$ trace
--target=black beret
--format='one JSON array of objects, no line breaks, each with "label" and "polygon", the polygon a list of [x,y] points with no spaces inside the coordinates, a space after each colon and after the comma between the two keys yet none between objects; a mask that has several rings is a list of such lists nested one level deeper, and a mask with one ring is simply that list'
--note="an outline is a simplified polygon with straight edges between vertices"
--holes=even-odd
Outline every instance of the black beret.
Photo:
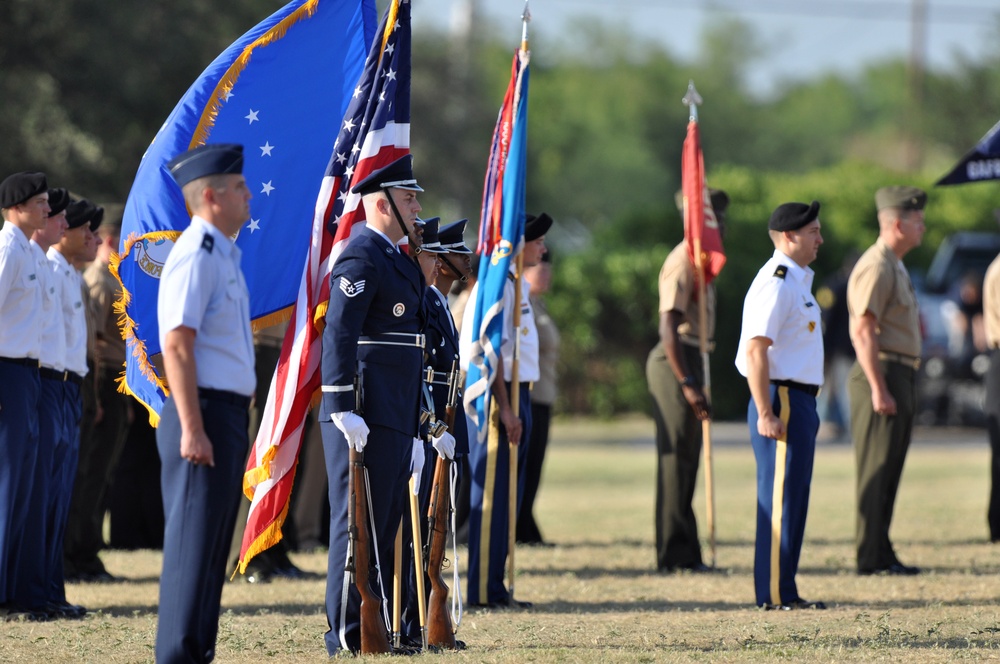
[{"label": "black beret", "polygon": [[35,196],[46,192],[48,188],[45,174],[40,172],[20,172],[8,176],[0,185],[0,209],[8,209],[24,202]]},{"label": "black beret", "polygon": [[238,144],[203,144],[175,157],[167,163],[168,169],[175,180],[181,187],[199,178],[220,174],[241,174],[243,166],[243,146]]},{"label": "black beret", "polygon": [[412,171],[412,155],[408,154],[401,157],[380,169],[374,171],[352,187],[351,192],[362,195],[368,194],[392,187],[420,192],[424,191],[417,183]]},{"label": "black beret", "polygon": [[436,254],[447,253],[441,246],[439,239],[439,216],[421,220],[423,227],[421,250]]},{"label": "black beret", "polygon": [[95,210],[91,218],[90,224],[92,232],[96,231],[103,221],[105,210],[103,206],[95,206]]},{"label": "black beret", "polygon": [[875,195],[876,206],[878,211],[890,208],[897,208],[903,210],[923,210],[926,204],[927,198],[927,193],[918,188],[909,186],[887,186],[879,189]]},{"label": "black beret", "polygon": [[817,219],[820,206],[819,201],[814,201],[809,205],[795,202],[779,205],[771,215],[768,226],[769,230],[780,231],[791,231],[799,229]]},{"label": "black beret", "polygon": [[71,199],[68,190],[63,188],[48,189],[49,197],[49,202],[50,210],[49,217],[54,217],[66,209]]},{"label": "black beret", "polygon": [[472,250],[465,245],[464,238],[464,233],[469,219],[461,219],[440,228],[439,233],[439,238],[442,248],[451,253],[464,254],[473,254]]},{"label": "black beret", "polygon": [[545,235],[553,224],[553,219],[543,211],[537,216],[529,214],[526,216],[525,231],[525,241],[533,241]]},{"label": "black beret", "polygon": [[66,209],[66,217],[69,230],[89,224],[93,225],[93,219],[97,209],[89,200],[84,199],[70,201]]}]

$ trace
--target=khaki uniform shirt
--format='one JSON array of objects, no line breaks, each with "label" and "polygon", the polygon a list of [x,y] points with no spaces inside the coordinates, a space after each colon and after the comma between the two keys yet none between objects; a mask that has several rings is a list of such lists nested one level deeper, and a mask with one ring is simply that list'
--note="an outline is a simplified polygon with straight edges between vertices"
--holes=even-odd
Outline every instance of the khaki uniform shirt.
[{"label": "khaki uniform shirt", "polygon": [[[686,343],[697,345],[699,334],[699,315],[696,294],[698,286],[693,266],[688,255],[686,245],[682,242],[675,247],[666,258],[660,271],[658,280],[659,302],[659,312],[679,311],[684,314],[684,321],[678,326],[678,332]],[[710,283],[706,289],[706,298],[707,338],[709,342],[713,341],[715,326],[715,312],[716,298],[714,284]]]},{"label": "khaki uniform shirt", "polygon": [[856,345],[855,334],[857,320],[867,312],[871,312],[876,320],[876,331],[880,351],[891,352],[916,358],[921,356],[921,340],[918,304],[907,270],[885,242],[881,238],[860,257],[849,278],[847,294],[852,342]]},{"label": "khaki uniform shirt", "polygon": [[984,281],[983,300],[985,332],[987,343],[990,348],[1000,347],[1000,255],[990,265],[986,272]]},{"label": "khaki uniform shirt", "polygon": [[126,360],[126,346],[118,326],[118,317],[114,310],[114,303],[121,295],[121,286],[111,274],[106,263],[96,260],[83,271],[83,277],[88,288],[95,333],[94,343],[99,364],[101,368],[122,369]]}]

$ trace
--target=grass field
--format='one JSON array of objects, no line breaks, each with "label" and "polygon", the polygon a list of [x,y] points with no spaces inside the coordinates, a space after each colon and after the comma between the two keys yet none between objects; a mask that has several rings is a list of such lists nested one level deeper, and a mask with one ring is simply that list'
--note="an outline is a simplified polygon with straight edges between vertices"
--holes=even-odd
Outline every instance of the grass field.
[{"label": "grass field", "polygon": [[[859,577],[853,573],[853,456],[849,445],[820,445],[798,587],[805,597],[827,601],[828,611],[766,612],[753,608],[754,464],[749,445],[719,442],[715,454],[719,574],[656,574],[652,544],[654,454],[649,422],[634,420],[622,424],[560,423],[556,428],[537,510],[541,528],[556,548],[518,548],[517,597],[536,602],[528,612],[469,611],[463,617],[458,636],[469,644],[464,652],[423,655],[467,662],[638,662],[903,661],[926,662],[1000,660],[1000,547],[986,542],[985,505],[988,486],[988,451],[985,441],[915,446],[908,456],[892,534],[902,561],[928,570],[917,578]],[[100,586],[71,585],[68,598],[93,610],[85,620],[0,625],[0,662],[140,662],[153,660],[159,552],[105,552],[108,570],[127,579],[126,583]],[[323,579],[255,585],[231,582],[224,591],[217,660],[223,662],[303,662],[324,660]],[[325,555],[311,554],[293,558],[303,569],[325,573]],[[704,501],[699,493],[696,506],[704,527]]]}]

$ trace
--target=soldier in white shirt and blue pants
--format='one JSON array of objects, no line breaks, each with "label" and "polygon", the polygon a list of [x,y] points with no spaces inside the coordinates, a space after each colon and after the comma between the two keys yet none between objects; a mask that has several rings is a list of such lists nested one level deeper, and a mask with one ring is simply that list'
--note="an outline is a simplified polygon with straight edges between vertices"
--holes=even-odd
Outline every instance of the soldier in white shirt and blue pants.
[{"label": "soldier in white shirt and blue pants", "polygon": [[[39,433],[37,408],[40,394],[39,361],[41,340],[42,290],[38,276],[38,265],[28,240],[35,231],[44,227],[49,210],[46,176],[41,173],[15,173],[0,183],[0,207],[4,221],[0,234],[0,346],[0,617],[25,612],[14,601],[14,590],[18,576],[19,546],[26,523]],[[27,618],[45,618],[43,614],[28,611]]]},{"label": "soldier in white shirt and blue pants", "polygon": [[824,603],[805,601],[798,593],[796,577],[804,534],[819,417],[816,410],[816,396],[823,379],[823,349],[820,309],[811,291],[814,272],[807,266],[815,260],[821,240],[818,201],[811,204],[789,203],[777,207],[769,221],[769,233],[776,248],[772,257],[759,271],[746,295],[736,367],[747,378],[751,393],[748,409],[748,424],[757,467],[757,524],[754,573],[756,605],[766,609],[824,609]]}]

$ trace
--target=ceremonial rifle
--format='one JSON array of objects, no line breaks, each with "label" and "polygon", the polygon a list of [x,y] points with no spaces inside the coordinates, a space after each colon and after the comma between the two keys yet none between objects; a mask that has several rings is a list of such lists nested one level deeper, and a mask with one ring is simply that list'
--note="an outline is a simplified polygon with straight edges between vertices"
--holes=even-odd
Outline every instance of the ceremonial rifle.
[{"label": "ceremonial rifle", "polygon": [[[428,540],[427,573],[430,581],[431,589],[428,605],[427,620],[428,644],[450,649],[456,649],[455,632],[447,606],[449,591],[442,574],[448,529],[448,518],[450,510],[450,472],[452,461],[439,456],[436,463],[428,513]],[[449,374],[449,389],[445,415],[445,426],[453,432],[459,390],[460,374],[456,360]]]},{"label": "ceremonial rifle", "polygon": [[[360,614],[361,654],[379,654],[392,652],[388,639],[388,635],[382,615],[382,600],[372,590],[369,582],[372,570],[369,545],[370,540],[368,510],[368,495],[363,455],[350,445],[349,474],[350,498],[348,505],[349,551],[346,571],[350,573],[361,597]],[[362,415],[362,398],[359,372],[355,379],[356,413]]]}]

